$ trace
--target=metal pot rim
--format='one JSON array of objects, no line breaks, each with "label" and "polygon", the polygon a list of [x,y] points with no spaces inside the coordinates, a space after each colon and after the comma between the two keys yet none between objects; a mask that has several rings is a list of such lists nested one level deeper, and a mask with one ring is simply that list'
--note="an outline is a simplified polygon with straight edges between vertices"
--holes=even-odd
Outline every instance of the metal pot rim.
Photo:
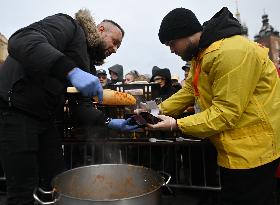
[{"label": "metal pot rim", "polygon": [[[160,189],[164,184],[164,183],[159,184],[154,190],[135,196],[118,199],[106,199],[98,200],[83,198],[81,198],[70,196],[66,194],[60,193],[59,191],[57,192],[59,196],[57,197],[59,198],[62,196],[72,199],[77,200],[93,202],[109,202],[126,200],[130,199],[134,199],[140,197],[144,197],[142,196],[148,195]],[[93,165],[83,166],[68,170],[57,175],[52,181],[52,185],[54,186],[55,179],[62,175],[72,171],[77,170],[84,168],[92,167],[105,166],[112,166],[110,165],[119,166],[123,166],[140,168],[145,169],[153,172],[157,172],[153,170],[153,169],[142,166],[133,165],[129,164],[97,164]],[[163,182],[164,182],[164,178],[162,177],[161,177]]]}]

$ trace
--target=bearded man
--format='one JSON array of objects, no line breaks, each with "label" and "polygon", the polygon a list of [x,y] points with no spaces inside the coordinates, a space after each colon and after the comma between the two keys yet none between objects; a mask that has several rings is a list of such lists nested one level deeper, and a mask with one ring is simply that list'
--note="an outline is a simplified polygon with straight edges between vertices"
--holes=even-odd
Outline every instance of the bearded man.
[{"label": "bearded man", "polygon": [[[64,170],[64,165],[59,134],[54,124],[54,117],[57,109],[63,107],[66,87],[70,84],[80,91],[80,96],[78,100],[88,100],[93,96],[97,96],[102,101],[103,90],[98,78],[94,76],[95,70],[94,65],[101,65],[105,58],[116,52],[121,44],[124,34],[123,30],[116,22],[109,20],[103,20],[97,27],[88,10],[80,10],[75,14],[75,19],[65,14],[54,14],[19,30],[10,37],[8,44],[9,55],[0,70],[0,151],[1,161],[7,180],[7,205],[34,204],[32,193],[35,187],[39,186],[46,190],[50,189],[50,180],[58,173]],[[100,112],[96,113],[91,108],[92,116],[103,115]],[[101,123],[105,124],[104,116]],[[125,121],[118,121],[119,125]]]},{"label": "bearded man", "polygon": [[[208,21],[201,25],[194,13],[189,9],[177,8],[169,12],[162,20],[159,31],[159,41],[169,47],[171,52],[179,56],[186,62],[191,60],[190,78],[188,77],[182,89],[160,104],[160,110],[165,115],[159,116],[163,120],[155,125],[149,125],[151,129],[166,130],[179,130],[187,135],[191,135],[201,138],[208,138],[214,145],[218,153],[217,161],[220,167],[221,183],[221,204],[228,205],[244,205],[252,204],[257,205],[276,204],[274,195],[276,184],[275,171],[279,163],[280,151],[280,129],[279,125],[280,115],[280,82],[274,65],[268,55],[268,49],[241,36],[241,24],[225,6]],[[180,114],[194,104],[195,114],[180,119]]]}]

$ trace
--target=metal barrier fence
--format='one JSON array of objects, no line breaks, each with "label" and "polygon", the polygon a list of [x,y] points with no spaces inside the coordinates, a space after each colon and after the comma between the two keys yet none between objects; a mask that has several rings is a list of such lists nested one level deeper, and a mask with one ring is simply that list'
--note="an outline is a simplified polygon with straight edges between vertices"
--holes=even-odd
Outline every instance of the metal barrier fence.
[{"label": "metal barrier fence", "polygon": [[[215,190],[219,191],[221,189],[220,180],[219,169],[216,162],[216,151],[209,141],[197,141],[193,139],[189,139],[188,141],[176,141],[176,138],[167,138],[168,142],[150,142],[148,138],[130,139],[132,138],[116,138],[96,139],[87,141],[75,140],[71,138],[63,140],[63,148],[67,169],[94,164],[106,164],[125,163],[144,166],[151,168],[157,171],[162,171],[171,175],[170,187],[203,190]],[[5,178],[2,171],[0,179],[0,192],[5,193]]]},{"label": "metal barrier fence", "polygon": [[6,180],[5,175],[1,166],[1,162],[0,165],[0,195],[3,194],[5,194],[6,190],[6,182],[5,184]]},{"label": "metal barrier fence", "polygon": [[[116,133],[103,128],[94,127],[83,129],[79,129],[73,120],[71,111],[67,103],[58,117],[57,125],[63,139],[63,147],[65,160],[68,169],[80,166],[105,163],[126,163],[148,167],[158,171],[162,171],[171,174],[172,178],[169,186],[172,187],[207,190],[221,190],[219,169],[216,162],[216,150],[208,140],[199,141],[192,139],[185,141],[176,141],[181,135],[177,133],[159,132],[145,132],[129,134]],[[133,84],[131,85],[119,85],[112,88],[121,91],[126,91],[134,89],[142,89],[145,100],[155,99],[158,95],[159,84]],[[125,117],[127,106],[103,106],[99,105],[98,109],[104,112],[107,117],[117,118],[121,118]],[[154,138],[170,140],[172,142],[150,142],[149,138]],[[0,191],[1,193],[2,182],[5,183],[5,178],[4,174],[0,172]],[[68,99],[75,96],[69,93]]]},{"label": "metal barrier fence", "polygon": [[64,154],[68,169],[76,167],[94,164],[106,164],[125,163],[144,166],[151,168],[157,171],[164,171],[172,176],[169,186],[171,187],[192,189],[209,190],[221,190],[219,170],[216,161],[216,150],[208,140],[200,141],[194,139],[190,139],[187,141],[175,141],[180,138],[166,138],[167,142],[150,142],[148,138],[139,138],[135,139],[127,138],[108,138],[106,139],[97,139],[86,141],[80,141],[66,140],[63,146]]},{"label": "metal barrier fence", "polygon": [[[175,141],[181,137],[186,137],[178,132],[152,132],[120,133],[109,130],[103,127],[92,127],[82,128],[73,121],[71,110],[67,105],[62,123],[60,129],[62,133],[64,154],[68,169],[86,165],[106,163],[126,163],[148,167],[158,171],[162,171],[171,174],[172,178],[170,184],[171,187],[207,190],[221,190],[219,167],[217,165],[217,161],[216,150],[208,140],[199,140],[191,138],[187,141]],[[106,116],[114,118],[124,118],[127,111],[127,106],[99,106],[98,109],[102,111]],[[156,86],[154,85],[137,85],[144,90],[147,95],[149,100],[156,97],[156,92],[150,92],[156,90],[146,86]],[[170,140],[172,142],[150,142],[149,138]],[[125,87],[123,88],[115,88],[118,89],[128,90],[136,87]]]}]

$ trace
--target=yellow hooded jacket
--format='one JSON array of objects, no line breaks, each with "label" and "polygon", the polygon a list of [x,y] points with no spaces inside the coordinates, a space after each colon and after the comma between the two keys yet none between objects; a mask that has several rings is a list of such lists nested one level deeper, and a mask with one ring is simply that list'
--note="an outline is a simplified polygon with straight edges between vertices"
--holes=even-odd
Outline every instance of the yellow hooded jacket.
[{"label": "yellow hooded jacket", "polygon": [[[212,43],[209,47],[200,52],[198,58],[192,61],[191,75],[187,80],[185,85],[182,89],[160,104],[160,108],[163,114],[175,117],[179,116],[185,109],[195,103],[200,110],[200,112],[188,117],[177,119],[177,123],[180,130],[187,135],[192,135],[201,138],[209,138],[216,148],[218,152],[218,164],[223,167],[233,169],[244,169],[253,168],[270,162],[280,157],[280,82],[274,65],[268,56],[268,49],[239,35],[235,35]],[[198,94],[195,96],[193,83],[195,70],[194,69],[200,67],[197,84]]]}]

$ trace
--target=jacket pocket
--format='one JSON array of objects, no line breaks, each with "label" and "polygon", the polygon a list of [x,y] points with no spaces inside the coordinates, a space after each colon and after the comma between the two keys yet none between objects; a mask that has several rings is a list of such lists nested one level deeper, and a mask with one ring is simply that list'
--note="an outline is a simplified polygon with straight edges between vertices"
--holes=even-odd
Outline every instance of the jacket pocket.
[{"label": "jacket pocket", "polygon": [[253,136],[258,135],[261,133],[264,133],[266,129],[265,128],[262,122],[261,122],[254,124],[246,126],[247,127],[238,128],[226,131],[224,135],[232,140],[236,140],[249,137],[249,136]]}]

